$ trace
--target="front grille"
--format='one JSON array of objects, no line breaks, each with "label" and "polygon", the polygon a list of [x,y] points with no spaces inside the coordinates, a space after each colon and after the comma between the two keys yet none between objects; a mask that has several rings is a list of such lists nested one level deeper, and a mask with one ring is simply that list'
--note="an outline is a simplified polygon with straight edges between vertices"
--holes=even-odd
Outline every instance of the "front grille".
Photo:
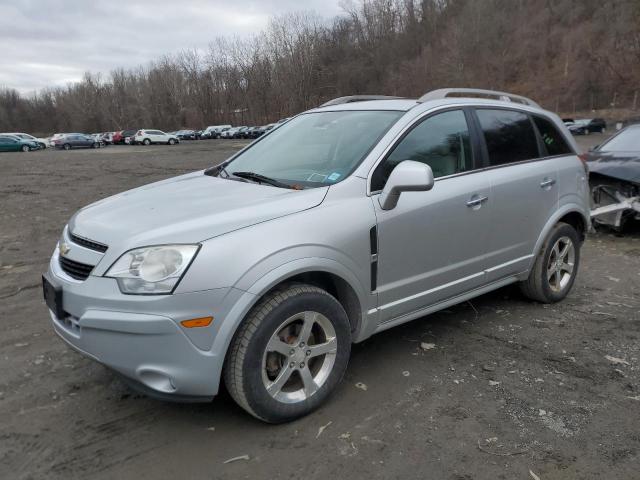
[{"label": "front grille", "polygon": [[102,253],[107,252],[108,246],[91,240],[86,239],[70,233],[70,237],[71,241],[86,248]]},{"label": "front grille", "polygon": [[71,277],[77,280],[85,280],[90,274],[94,267],[94,266],[74,261],[64,257],[60,255],[59,260],[60,266],[65,273]]}]

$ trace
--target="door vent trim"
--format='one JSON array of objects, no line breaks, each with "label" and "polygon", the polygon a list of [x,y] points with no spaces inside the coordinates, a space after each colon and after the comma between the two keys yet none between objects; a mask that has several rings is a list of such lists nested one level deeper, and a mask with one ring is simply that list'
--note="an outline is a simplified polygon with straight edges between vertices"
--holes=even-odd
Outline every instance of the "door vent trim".
[{"label": "door vent trim", "polygon": [[371,292],[373,292],[377,289],[378,259],[378,245],[377,230],[377,226],[373,226],[370,230],[369,235],[370,239],[371,267],[370,271],[371,279]]}]

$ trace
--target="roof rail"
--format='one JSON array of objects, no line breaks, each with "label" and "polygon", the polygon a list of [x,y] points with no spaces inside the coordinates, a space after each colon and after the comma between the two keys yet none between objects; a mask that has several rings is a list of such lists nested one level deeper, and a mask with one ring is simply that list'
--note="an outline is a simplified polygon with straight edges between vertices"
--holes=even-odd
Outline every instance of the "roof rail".
[{"label": "roof rail", "polygon": [[442,99],[450,97],[467,98],[481,98],[494,99],[502,101],[518,103],[538,108],[541,108],[536,102],[526,97],[505,92],[478,89],[464,88],[447,88],[430,91],[418,99],[419,103],[438,99]]},{"label": "roof rail", "polygon": [[387,100],[402,99],[403,97],[392,96],[378,95],[353,95],[351,96],[345,96],[333,99],[321,105],[321,107],[350,103],[363,101],[382,100]]}]

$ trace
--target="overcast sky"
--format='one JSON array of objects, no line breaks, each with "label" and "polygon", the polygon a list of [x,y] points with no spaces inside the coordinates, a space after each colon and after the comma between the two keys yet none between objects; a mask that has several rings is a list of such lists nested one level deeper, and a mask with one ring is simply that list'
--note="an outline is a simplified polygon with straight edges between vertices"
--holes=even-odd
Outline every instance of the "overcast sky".
[{"label": "overcast sky", "polygon": [[341,13],[338,0],[126,0],[0,0],[0,87],[15,88],[25,95],[46,86],[58,86],[79,80],[86,71],[107,73],[116,67],[130,67],[147,64],[165,54],[169,54],[192,48],[204,49],[218,36],[246,36],[261,30],[266,26],[270,17],[296,11],[313,10],[323,17],[331,18]]}]

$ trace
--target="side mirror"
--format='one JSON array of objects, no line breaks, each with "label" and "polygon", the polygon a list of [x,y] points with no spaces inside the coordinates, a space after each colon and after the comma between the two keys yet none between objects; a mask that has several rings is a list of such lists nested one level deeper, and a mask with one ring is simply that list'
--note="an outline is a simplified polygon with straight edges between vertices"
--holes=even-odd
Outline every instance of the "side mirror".
[{"label": "side mirror", "polygon": [[389,177],[379,198],[380,207],[384,210],[391,210],[397,205],[401,192],[420,191],[427,191],[432,189],[434,185],[434,179],[431,167],[423,163],[410,160],[406,160],[399,163],[394,169]]}]

